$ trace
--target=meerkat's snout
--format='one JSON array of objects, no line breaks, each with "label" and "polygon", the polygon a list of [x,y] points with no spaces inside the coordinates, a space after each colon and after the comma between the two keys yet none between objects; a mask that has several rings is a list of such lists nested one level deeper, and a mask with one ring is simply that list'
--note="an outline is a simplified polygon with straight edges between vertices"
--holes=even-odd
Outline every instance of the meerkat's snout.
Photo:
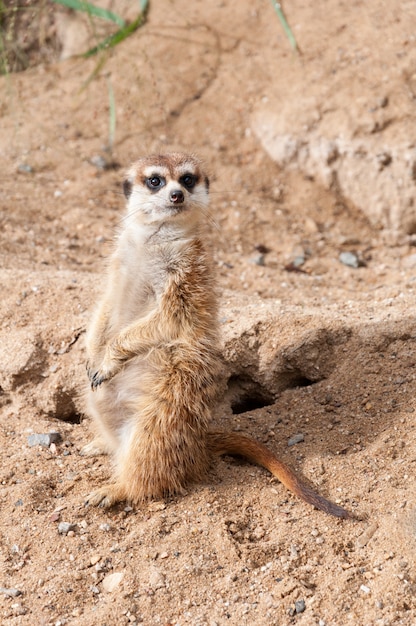
[{"label": "meerkat's snout", "polygon": [[174,204],[181,204],[183,203],[185,199],[184,194],[181,189],[175,189],[170,192],[170,197],[169,195],[170,201]]}]

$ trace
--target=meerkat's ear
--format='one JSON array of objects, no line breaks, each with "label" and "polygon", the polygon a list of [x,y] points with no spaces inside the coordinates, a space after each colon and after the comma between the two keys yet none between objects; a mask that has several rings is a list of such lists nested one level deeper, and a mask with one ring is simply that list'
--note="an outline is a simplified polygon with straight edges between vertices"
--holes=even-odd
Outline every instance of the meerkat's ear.
[{"label": "meerkat's ear", "polygon": [[209,190],[210,182],[208,177],[206,175],[205,178],[205,185],[208,192]]},{"label": "meerkat's ear", "polygon": [[124,194],[127,199],[129,198],[132,192],[132,188],[133,186],[132,181],[128,178],[123,181],[123,190]]}]

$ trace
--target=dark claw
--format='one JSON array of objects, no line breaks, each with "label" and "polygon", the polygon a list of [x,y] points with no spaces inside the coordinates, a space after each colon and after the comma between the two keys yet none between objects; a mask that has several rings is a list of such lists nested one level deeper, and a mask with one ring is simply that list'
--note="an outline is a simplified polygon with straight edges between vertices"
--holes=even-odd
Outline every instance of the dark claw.
[{"label": "dark claw", "polygon": [[93,370],[89,364],[88,361],[86,364],[86,368],[88,379],[91,381],[94,375],[94,371]]},{"label": "dark claw", "polygon": [[97,371],[91,376],[90,377],[91,383],[91,387],[93,390],[95,389],[103,383],[106,379],[105,375],[100,375],[98,371]]}]

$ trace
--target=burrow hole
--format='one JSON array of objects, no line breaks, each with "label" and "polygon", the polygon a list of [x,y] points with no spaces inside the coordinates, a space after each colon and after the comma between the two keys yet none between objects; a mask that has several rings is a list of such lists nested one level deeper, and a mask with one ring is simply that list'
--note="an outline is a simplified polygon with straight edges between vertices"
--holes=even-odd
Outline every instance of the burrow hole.
[{"label": "burrow hole", "polygon": [[261,385],[248,376],[232,375],[228,382],[228,393],[231,409],[234,414],[240,414],[267,406],[271,405],[274,400],[274,396]]},{"label": "burrow hole", "polygon": [[[232,375],[228,382],[227,396],[228,396],[231,409],[233,414],[240,414],[272,405],[275,400],[275,396],[263,386],[248,375]],[[309,386],[317,383],[298,372],[289,372],[282,375],[282,389],[290,389]]]}]

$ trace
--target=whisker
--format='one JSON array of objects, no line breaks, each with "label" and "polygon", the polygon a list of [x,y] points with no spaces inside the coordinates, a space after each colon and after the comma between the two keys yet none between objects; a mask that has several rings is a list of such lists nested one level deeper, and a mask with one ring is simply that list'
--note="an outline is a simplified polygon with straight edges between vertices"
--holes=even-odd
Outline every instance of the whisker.
[{"label": "whisker", "polygon": [[121,224],[125,222],[128,218],[132,218],[133,217],[138,213],[142,211],[143,207],[143,204],[136,209],[132,211],[130,211],[124,215],[119,219],[118,224]]},{"label": "whisker", "polygon": [[228,190],[223,190],[219,189],[221,190],[210,190],[209,193],[210,197],[211,195],[228,194],[233,194],[237,195],[237,190],[232,190],[234,189]]}]

